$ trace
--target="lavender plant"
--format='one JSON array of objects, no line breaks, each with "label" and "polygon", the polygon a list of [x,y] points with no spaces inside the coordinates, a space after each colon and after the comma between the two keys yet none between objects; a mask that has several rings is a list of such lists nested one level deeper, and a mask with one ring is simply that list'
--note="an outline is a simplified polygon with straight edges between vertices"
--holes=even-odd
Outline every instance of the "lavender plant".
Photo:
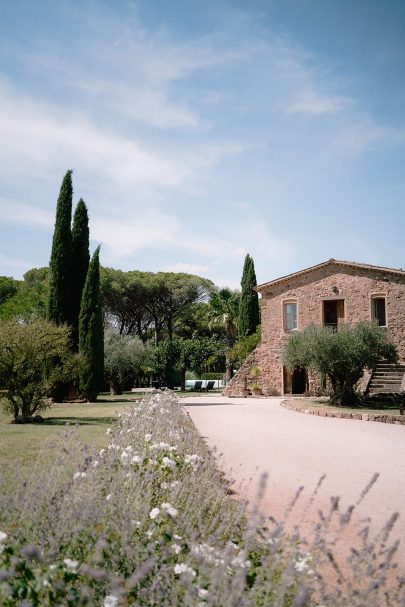
[{"label": "lavender plant", "polygon": [[[352,573],[342,570],[334,555],[334,538],[330,539],[330,530],[336,528],[338,536],[349,525],[352,512],[340,513],[337,501],[333,503],[330,512],[322,516],[310,539],[303,537],[298,527],[292,535],[286,525],[262,516],[259,503],[249,519],[245,514],[245,504],[231,496],[229,484],[218,470],[216,461],[173,395],[167,391],[145,399],[119,418],[118,423],[107,431],[106,447],[95,453],[77,450],[73,431],[67,430],[63,437],[63,445],[51,470],[33,475],[29,483],[16,481],[13,494],[0,493],[0,604],[8,606],[99,605],[104,607],[133,606],[259,606],[284,607],[325,606],[376,607],[405,604],[402,580],[393,580],[395,545],[387,546],[392,520],[378,537],[371,539],[364,529],[359,551],[351,554],[348,566]],[[295,501],[286,516],[294,516]]]}]

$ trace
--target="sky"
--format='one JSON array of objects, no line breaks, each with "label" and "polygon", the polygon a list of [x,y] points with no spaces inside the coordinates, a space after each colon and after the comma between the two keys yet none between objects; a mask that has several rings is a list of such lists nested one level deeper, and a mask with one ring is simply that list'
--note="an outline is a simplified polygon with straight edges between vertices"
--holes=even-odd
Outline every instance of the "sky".
[{"label": "sky", "polygon": [[177,0],[15,0],[0,0],[0,274],[20,278],[28,269],[49,264],[57,196],[64,173],[73,168],[74,204],[82,197],[89,208],[91,249],[101,244],[101,264],[126,270],[190,272],[209,278],[219,285],[238,288],[246,252],[254,259],[259,284],[332,258],[405,268],[405,2],[401,0]]}]

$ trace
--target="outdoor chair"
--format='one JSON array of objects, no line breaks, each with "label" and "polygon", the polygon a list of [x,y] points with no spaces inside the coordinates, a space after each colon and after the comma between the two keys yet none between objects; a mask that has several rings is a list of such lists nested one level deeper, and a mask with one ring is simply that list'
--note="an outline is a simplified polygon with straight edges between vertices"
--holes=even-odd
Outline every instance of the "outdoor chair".
[{"label": "outdoor chair", "polygon": [[193,390],[196,391],[200,391],[202,386],[202,381],[195,381],[195,382]]},{"label": "outdoor chair", "polygon": [[208,391],[213,389],[215,385],[215,380],[209,380],[206,385],[206,389],[207,393]]}]

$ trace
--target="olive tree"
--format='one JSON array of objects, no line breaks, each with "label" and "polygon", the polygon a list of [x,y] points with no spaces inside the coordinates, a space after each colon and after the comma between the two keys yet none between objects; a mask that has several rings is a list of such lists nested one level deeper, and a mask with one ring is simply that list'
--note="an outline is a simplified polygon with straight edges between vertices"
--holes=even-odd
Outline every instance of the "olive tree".
[{"label": "olive tree", "polygon": [[379,327],[374,323],[361,322],[354,325],[344,325],[336,332],[326,327],[312,325],[307,327],[301,332],[291,335],[284,346],[283,355],[283,361],[285,366],[292,370],[299,368],[307,368],[325,374],[329,379],[332,387],[331,402],[336,405],[354,404],[358,399],[354,387],[362,376],[365,368],[373,369],[382,359],[388,362],[397,362],[397,354],[395,346],[391,343],[385,330]]},{"label": "olive tree", "polygon": [[120,395],[125,384],[133,384],[135,377],[143,373],[145,364],[149,355],[149,350],[138,337],[127,335],[122,335],[109,329],[105,332],[104,343],[104,367],[105,377],[110,386],[110,391],[112,395]]},{"label": "olive tree", "polygon": [[28,419],[48,406],[45,399],[53,382],[68,379],[66,375],[73,373],[74,364],[69,349],[69,329],[65,326],[57,326],[49,321],[37,319],[30,323],[26,324],[13,320],[4,321],[0,322],[0,387],[6,391],[5,398],[6,411],[13,413],[15,419],[20,416],[28,421]]}]

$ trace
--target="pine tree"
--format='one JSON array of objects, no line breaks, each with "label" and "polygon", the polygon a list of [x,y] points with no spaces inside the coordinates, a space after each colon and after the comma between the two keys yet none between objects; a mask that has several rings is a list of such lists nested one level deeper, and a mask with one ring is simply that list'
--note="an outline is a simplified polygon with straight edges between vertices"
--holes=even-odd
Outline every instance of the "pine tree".
[{"label": "pine tree", "polygon": [[246,337],[255,333],[256,329],[260,322],[260,315],[258,295],[254,288],[257,284],[257,283],[253,260],[250,255],[246,255],[241,282],[241,293],[239,309],[239,334],[240,338]]},{"label": "pine tree", "polygon": [[50,263],[50,290],[48,304],[48,319],[59,325],[66,323],[71,324],[71,307],[70,303],[71,285],[71,223],[73,190],[72,185],[72,172],[70,169],[63,178],[57,205],[55,225]]},{"label": "pine tree", "polygon": [[72,233],[72,241],[71,245],[72,261],[71,263],[72,271],[71,306],[72,339],[73,349],[78,350],[79,332],[79,321],[81,298],[85,283],[89,265],[89,236],[88,213],[86,205],[82,199],[80,199],[76,208],[73,220]]},{"label": "pine tree", "polygon": [[100,274],[99,253],[100,247],[98,247],[93,256],[90,263],[82,295],[79,322],[79,351],[83,357],[83,367],[80,378],[80,391],[86,398],[88,402],[95,402],[102,386],[104,370],[104,337],[102,307],[100,292]]}]

